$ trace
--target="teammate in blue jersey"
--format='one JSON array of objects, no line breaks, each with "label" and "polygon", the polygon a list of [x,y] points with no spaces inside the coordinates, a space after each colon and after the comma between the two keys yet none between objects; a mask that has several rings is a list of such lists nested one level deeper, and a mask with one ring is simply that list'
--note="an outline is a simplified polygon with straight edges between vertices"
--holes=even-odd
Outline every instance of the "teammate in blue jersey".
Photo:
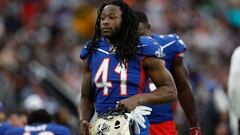
[{"label": "teammate in blue jersey", "polygon": [[5,135],[5,132],[13,127],[7,122],[3,122],[1,123],[0,124],[0,135]]},{"label": "teammate in blue jersey", "polygon": [[4,109],[2,108],[4,108],[2,103],[1,102],[0,100],[0,135],[4,135],[6,131],[12,127],[9,123],[10,122],[6,122],[5,119]]},{"label": "teammate in blue jersey", "polygon": [[[124,108],[129,112],[136,108],[137,105],[159,104],[171,101],[176,98],[176,88],[173,79],[170,74],[165,68],[162,61],[158,58],[160,54],[160,48],[156,41],[150,37],[138,37],[138,20],[134,14],[133,10],[129,8],[127,4],[119,0],[104,4],[99,8],[96,24],[94,38],[84,46],[80,56],[84,61],[84,72],[81,93],[81,97],[79,109],[81,134],[84,135],[89,135],[89,122],[95,111],[99,114],[106,112],[110,108],[115,108],[118,102],[119,102],[118,106]],[[157,87],[157,90],[151,93],[144,93],[145,86],[149,76]],[[147,119],[145,119],[146,129],[141,128],[141,135],[149,135],[149,124]]]},{"label": "teammate in blue jersey", "polygon": [[[196,108],[194,99],[189,81],[188,71],[183,61],[184,55],[185,50],[186,52],[186,47],[184,43],[177,35],[173,34],[166,35],[150,34],[150,25],[148,22],[147,16],[142,12],[138,11],[135,11],[135,14],[138,18],[140,22],[139,27],[139,33],[142,35],[149,35],[153,38],[157,40],[160,45],[161,51],[161,55],[165,62],[165,65],[169,71],[170,71],[174,78],[178,93],[178,98],[182,107],[185,112],[191,126],[190,131],[190,135],[200,135],[201,133],[198,123],[196,112]],[[173,120],[173,104],[174,103],[170,102],[162,105],[157,105],[151,106],[153,110],[151,114],[148,118],[151,124],[150,131],[150,135],[177,135],[177,132],[175,123]],[[153,91],[157,88],[150,81],[146,91]]]},{"label": "teammate in blue jersey", "polygon": [[50,115],[48,114],[46,110],[42,109],[38,110],[37,110],[30,113],[27,119],[28,123],[28,125],[27,125],[22,128],[12,128],[5,133],[4,135],[71,135],[70,130],[67,128],[66,127],[55,124],[50,124],[50,123],[52,119]]}]

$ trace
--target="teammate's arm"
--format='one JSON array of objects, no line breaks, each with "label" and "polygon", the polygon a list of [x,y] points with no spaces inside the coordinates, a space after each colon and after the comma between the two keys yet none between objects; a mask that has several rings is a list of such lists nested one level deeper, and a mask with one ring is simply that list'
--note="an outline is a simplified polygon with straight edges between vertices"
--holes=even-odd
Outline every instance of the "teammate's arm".
[{"label": "teammate's arm", "polygon": [[151,57],[145,57],[143,61],[143,67],[144,69],[150,77],[154,84],[156,85],[157,89],[154,91],[150,93],[138,94],[136,95],[120,101],[120,105],[121,104],[130,111],[131,110],[133,110],[136,106],[140,105],[153,104],[159,104],[167,102],[174,100],[177,96],[176,88],[172,77],[171,75],[164,66],[162,61],[159,59]]},{"label": "teammate's arm", "polygon": [[82,135],[88,135],[89,133],[89,122],[93,116],[94,114],[94,93],[91,82],[91,77],[90,68],[88,64],[86,63],[86,59],[83,64],[84,69],[83,78],[81,89],[81,96],[79,109],[80,123],[80,131]]},{"label": "teammate's arm", "polygon": [[198,124],[198,120],[196,112],[196,107],[194,98],[189,80],[189,76],[187,67],[186,66],[183,61],[183,58],[181,57],[177,57],[173,62],[172,71],[171,71],[175,81],[176,87],[177,85],[178,97],[179,101],[186,115],[191,127],[195,127],[195,128],[199,126]]}]

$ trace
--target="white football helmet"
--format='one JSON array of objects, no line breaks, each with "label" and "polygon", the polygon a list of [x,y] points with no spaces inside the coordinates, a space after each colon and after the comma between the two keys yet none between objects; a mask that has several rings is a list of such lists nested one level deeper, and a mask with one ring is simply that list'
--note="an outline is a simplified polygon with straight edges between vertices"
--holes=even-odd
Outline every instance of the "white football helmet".
[{"label": "white football helmet", "polygon": [[132,135],[132,126],[133,124],[131,119],[128,119],[128,116],[124,114],[119,114],[113,113],[115,114],[110,114],[109,116],[103,117],[104,116],[97,117],[96,121],[95,121],[90,129],[90,135]]}]

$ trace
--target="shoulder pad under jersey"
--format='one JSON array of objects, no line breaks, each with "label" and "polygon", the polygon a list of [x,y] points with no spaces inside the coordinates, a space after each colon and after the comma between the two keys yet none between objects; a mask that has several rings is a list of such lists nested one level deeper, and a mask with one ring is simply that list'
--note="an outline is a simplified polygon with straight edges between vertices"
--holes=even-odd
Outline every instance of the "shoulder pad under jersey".
[{"label": "shoulder pad under jersey", "polygon": [[87,41],[89,42],[86,42],[80,53],[80,58],[83,60],[89,56],[90,54],[90,53],[87,48],[88,48],[88,47],[91,43],[91,41]]},{"label": "shoulder pad under jersey", "polygon": [[136,51],[138,51],[138,55],[148,56],[152,57],[161,58],[161,52],[160,47],[157,41],[150,36],[141,36],[139,40],[138,50]]},{"label": "shoulder pad under jersey", "polygon": [[166,44],[166,46],[171,44],[174,45],[174,50],[171,51],[174,51],[176,53],[180,53],[185,51],[187,49],[185,44],[182,39],[180,39],[178,35],[174,34],[162,35],[155,34],[151,34],[151,38],[152,36],[155,40],[159,41],[158,42],[161,46],[165,46]]}]

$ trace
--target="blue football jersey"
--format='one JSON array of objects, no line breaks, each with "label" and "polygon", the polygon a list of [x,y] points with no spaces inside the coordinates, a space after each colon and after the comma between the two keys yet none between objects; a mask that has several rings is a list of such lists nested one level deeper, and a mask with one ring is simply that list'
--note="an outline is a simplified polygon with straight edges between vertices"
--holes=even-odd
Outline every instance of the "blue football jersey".
[{"label": "blue football jersey", "polygon": [[156,40],[149,36],[140,37],[140,42],[138,46],[136,59],[130,59],[126,67],[123,65],[121,66],[118,59],[116,55],[109,44],[104,40],[106,39],[101,39],[98,43],[98,47],[96,51],[90,54],[85,46],[81,52],[80,57],[82,59],[87,59],[89,66],[90,66],[91,78],[94,89],[95,87],[96,111],[99,113],[103,113],[111,109],[115,108],[118,101],[145,91],[145,87],[148,79],[147,75],[144,71],[142,65],[142,60],[146,57],[153,57],[160,58],[160,49],[159,45]]},{"label": "blue football jersey", "polygon": [[[173,61],[174,61],[176,57],[183,57],[186,47],[184,43],[176,34],[162,35],[152,34],[151,37],[158,41],[161,51],[160,55],[164,60],[166,68],[171,72],[172,68]],[[157,123],[170,120],[173,120],[173,111],[172,102],[171,102],[160,105],[151,105],[150,107],[153,109],[151,115],[148,116],[150,123]],[[156,89],[155,85],[150,81],[149,82],[146,88],[146,91],[152,91]]]},{"label": "blue football jersey", "polygon": [[9,123],[5,122],[1,123],[0,124],[0,135],[4,135],[7,130],[12,128],[12,127]]},{"label": "blue football jersey", "polygon": [[6,135],[71,135],[71,133],[69,129],[63,126],[62,126],[55,124],[40,124],[36,125],[28,125],[23,128],[12,128],[12,129],[7,131],[5,134]]}]

